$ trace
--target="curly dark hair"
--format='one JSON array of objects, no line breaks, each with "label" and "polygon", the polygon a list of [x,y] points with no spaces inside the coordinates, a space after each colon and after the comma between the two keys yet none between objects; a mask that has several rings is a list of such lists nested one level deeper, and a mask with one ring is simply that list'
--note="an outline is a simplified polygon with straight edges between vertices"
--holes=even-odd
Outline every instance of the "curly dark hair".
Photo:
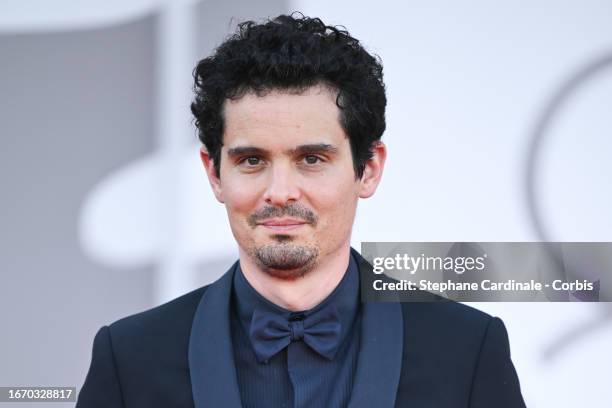
[{"label": "curly dark hair", "polygon": [[356,177],[361,178],[367,161],[372,157],[371,147],[382,135],[385,129],[385,114],[386,100],[382,66],[379,58],[371,55],[345,29],[326,25],[318,18],[310,18],[297,13],[290,15],[282,15],[260,24],[250,21],[240,23],[235,33],[219,46],[211,56],[199,61],[193,73],[195,98],[191,106],[199,136],[212,159],[218,177],[220,172],[220,154],[223,143],[224,121],[223,108],[225,100],[241,98],[246,92],[254,92],[260,95],[275,89],[294,90],[300,92],[312,86],[322,84],[337,92],[336,103],[340,110],[340,123],[349,138]]}]

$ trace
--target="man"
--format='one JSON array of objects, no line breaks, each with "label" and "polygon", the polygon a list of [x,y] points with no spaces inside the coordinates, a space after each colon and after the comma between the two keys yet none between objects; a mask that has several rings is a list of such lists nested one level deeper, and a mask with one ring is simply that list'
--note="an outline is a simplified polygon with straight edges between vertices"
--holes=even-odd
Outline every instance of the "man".
[{"label": "man", "polygon": [[359,301],[360,273],[367,277],[369,265],[349,245],[358,200],[374,194],[383,173],[387,149],[380,139],[385,128],[384,113],[386,102],[380,62],[367,53],[347,32],[325,25],[318,19],[281,15],[263,24],[243,23],[236,34],[198,64],[194,73],[196,97],[192,106],[203,147],[200,154],[216,199],[225,205],[232,232],[238,244],[240,259],[216,282],[153,309],[103,327],[95,337],[91,367],[76,406],[89,407],[524,407],[518,380],[510,358],[506,331],[500,320],[455,302],[389,303]]}]

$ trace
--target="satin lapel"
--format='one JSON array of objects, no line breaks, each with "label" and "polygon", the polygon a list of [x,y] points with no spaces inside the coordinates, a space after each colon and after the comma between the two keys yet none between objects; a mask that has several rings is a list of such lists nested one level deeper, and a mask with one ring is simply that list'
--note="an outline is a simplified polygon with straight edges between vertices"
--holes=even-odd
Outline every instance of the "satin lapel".
[{"label": "satin lapel", "polygon": [[[361,304],[362,314],[360,348],[352,394],[348,408],[393,407],[395,403],[402,364],[403,342],[403,320],[401,306],[399,302],[369,302]],[[351,251],[358,261],[362,285],[370,279],[363,279],[364,275],[372,274],[371,267],[355,250]]]},{"label": "satin lapel", "polygon": [[234,362],[230,328],[230,304],[232,284],[236,263],[218,280],[209,286],[202,297],[194,316],[190,337],[188,356],[193,398],[196,408],[213,407],[241,408],[241,403]]}]

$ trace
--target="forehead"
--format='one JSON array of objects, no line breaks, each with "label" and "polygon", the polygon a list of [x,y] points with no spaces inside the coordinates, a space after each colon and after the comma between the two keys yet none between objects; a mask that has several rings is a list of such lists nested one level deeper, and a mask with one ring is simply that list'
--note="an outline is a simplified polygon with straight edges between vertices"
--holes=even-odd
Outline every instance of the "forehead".
[{"label": "forehead", "polygon": [[346,142],[346,135],[340,124],[340,111],[336,104],[336,92],[324,86],[314,86],[299,93],[283,90],[273,90],[260,96],[250,92],[235,100],[227,100],[224,107],[225,130],[223,143],[225,149],[245,145],[254,145],[261,148],[290,148],[296,145],[307,143],[326,143],[338,146]]}]

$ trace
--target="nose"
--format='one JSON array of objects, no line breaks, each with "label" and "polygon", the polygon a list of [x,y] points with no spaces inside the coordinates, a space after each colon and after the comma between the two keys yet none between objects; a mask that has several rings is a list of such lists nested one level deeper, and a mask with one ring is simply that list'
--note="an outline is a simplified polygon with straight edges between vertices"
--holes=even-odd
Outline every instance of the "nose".
[{"label": "nose", "polygon": [[300,189],[298,185],[298,181],[296,176],[289,165],[279,163],[274,165],[269,173],[268,183],[264,195],[264,199],[267,204],[278,206],[283,206],[290,202],[295,202],[299,200],[300,196]]}]

